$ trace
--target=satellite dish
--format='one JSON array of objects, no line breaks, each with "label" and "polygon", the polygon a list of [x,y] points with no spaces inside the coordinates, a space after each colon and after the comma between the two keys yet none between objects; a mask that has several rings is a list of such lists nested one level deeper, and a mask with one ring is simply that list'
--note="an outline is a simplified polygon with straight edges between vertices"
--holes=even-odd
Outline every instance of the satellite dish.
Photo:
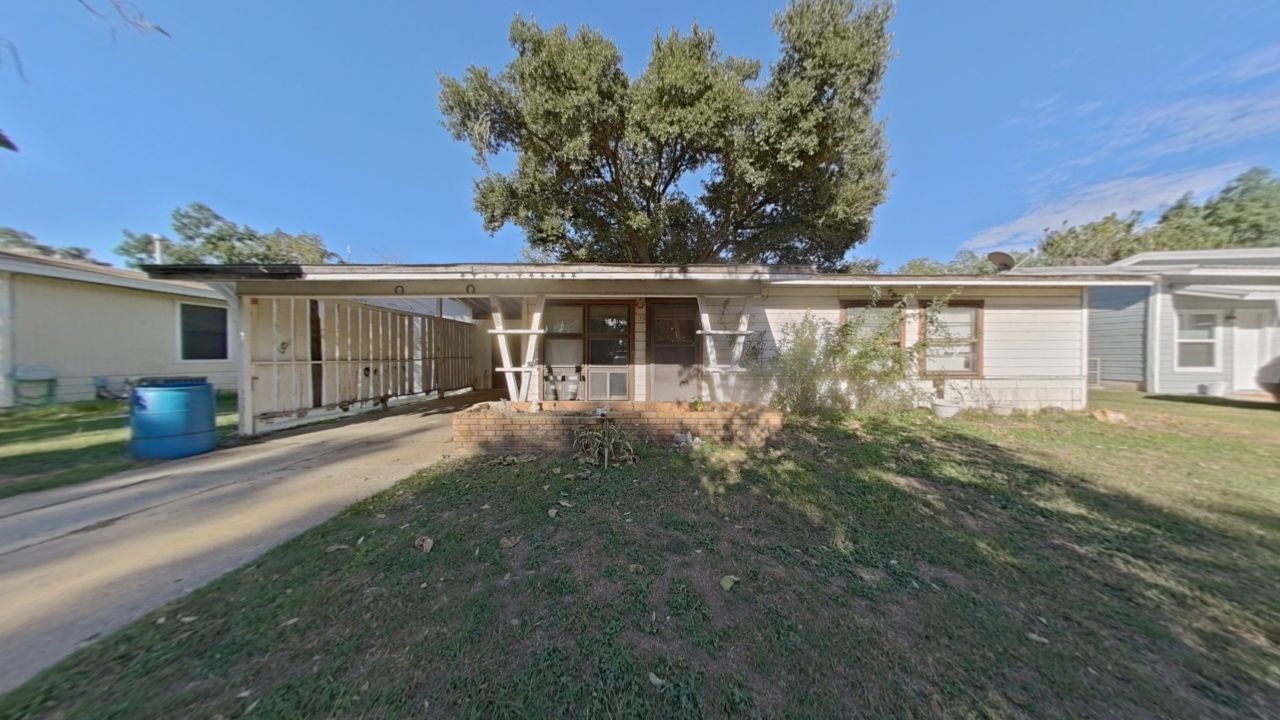
[{"label": "satellite dish", "polygon": [[987,254],[987,259],[996,266],[997,271],[1002,272],[1008,271],[1014,267],[1016,262],[1014,258],[1009,254],[1001,251],[995,251]]}]

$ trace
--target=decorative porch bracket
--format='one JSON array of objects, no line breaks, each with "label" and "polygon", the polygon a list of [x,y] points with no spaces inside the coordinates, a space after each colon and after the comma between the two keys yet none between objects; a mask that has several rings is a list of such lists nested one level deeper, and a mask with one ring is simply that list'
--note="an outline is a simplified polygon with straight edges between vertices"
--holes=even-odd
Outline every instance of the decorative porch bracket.
[{"label": "decorative porch bracket", "polygon": [[[707,384],[711,401],[720,401],[721,375],[727,375],[724,385],[730,396],[724,399],[733,400],[732,395],[736,387],[736,375],[747,371],[740,365],[744,353],[746,336],[752,334],[749,328],[752,298],[746,299],[738,319],[737,330],[717,330],[712,327],[706,296],[697,296],[701,330],[696,333],[703,336],[705,351],[703,370],[708,373]],[[716,336],[734,336],[729,365],[721,365],[718,360],[715,340]]]},{"label": "decorative porch bracket", "polygon": [[[506,329],[499,299],[496,295],[490,297],[491,310],[494,326],[489,333],[498,337],[499,351],[503,366],[494,369],[505,376],[510,401],[527,400],[533,383],[537,380],[535,367],[537,339],[544,331],[542,327],[542,317],[545,305],[545,296],[536,296],[529,329]],[[514,366],[508,336],[529,336],[523,366]]]}]

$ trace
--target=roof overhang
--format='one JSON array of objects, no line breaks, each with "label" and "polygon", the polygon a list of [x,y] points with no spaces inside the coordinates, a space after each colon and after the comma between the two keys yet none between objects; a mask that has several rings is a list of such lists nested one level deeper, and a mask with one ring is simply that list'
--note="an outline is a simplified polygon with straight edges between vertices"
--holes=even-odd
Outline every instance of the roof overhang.
[{"label": "roof overhang", "polygon": [[572,293],[575,285],[596,282],[628,282],[661,283],[671,288],[696,283],[712,283],[729,295],[773,287],[923,287],[1086,287],[1098,285],[1150,285],[1155,281],[1147,276],[1066,274],[1058,275],[859,275],[820,273],[807,266],[728,265],[491,264],[454,264],[450,265],[166,265],[142,267],[151,277],[215,282],[235,282],[242,295],[297,285],[355,288],[363,285],[371,290],[397,288],[395,294],[429,294],[429,289],[471,289],[466,293],[490,294],[495,287],[494,282],[541,289],[556,288]]},{"label": "roof overhang", "polygon": [[1244,301],[1261,301],[1280,302],[1280,285],[1265,286],[1237,285],[1223,285],[1193,284],[1176,288],[1172,293],[1176,295]]},{"label": "roof overhang", "polygon": [[225,301],[225,297],[213,288],[188,282],[177,282],[157,276],[113,268],[100,269],[71,262],[57,262],[37,257],[28,258],[5,252],[0,258],[0,272],[43,277],[203,299]]}]

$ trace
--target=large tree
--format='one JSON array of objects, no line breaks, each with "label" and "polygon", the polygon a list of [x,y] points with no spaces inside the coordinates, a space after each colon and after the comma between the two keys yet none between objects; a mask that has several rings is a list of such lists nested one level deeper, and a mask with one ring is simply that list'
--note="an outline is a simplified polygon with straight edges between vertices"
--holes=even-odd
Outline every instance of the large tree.
[{"label": "large tree", "polygon": [[[262,263],[321,264],[339,261],[338,256],[328,250],[320,236],[308,233],[290,234],[278,229],[266,233],[229,221],[204,204],[193,203],[172,212],[172,226],[177,238],[160,237],[165,263],[178,264],[221,263]],[[125,230],[125,240],[114,250],[132,267],[153,262],[156,236]]]},{"label": "large tree", "polygon": [[[567,261],[694,263],[723,261],[815,264],[828,270],[840,267],[847,251],[868,237],[873,212],[886,193],[886,141],[874,114],[890,54],[889,5],[849,0],[793,0],[773,21],[782,49],[762,82],[760,61],[722,56],[713,32],[698,27],[655,37],[646,69],[636,78],[625,74],[617,45],[593,29],[545,28],[517,16],[508,35],[516,57],[498,73],[473,65],[459,78],[441,76],[440,106],[451,135],[472,145],[484,173],[475,185],[475,205],[490,233],[511,222],[524,230],[531,249]],[[505,171],[494,167],[510,153],[514,166]]]}]

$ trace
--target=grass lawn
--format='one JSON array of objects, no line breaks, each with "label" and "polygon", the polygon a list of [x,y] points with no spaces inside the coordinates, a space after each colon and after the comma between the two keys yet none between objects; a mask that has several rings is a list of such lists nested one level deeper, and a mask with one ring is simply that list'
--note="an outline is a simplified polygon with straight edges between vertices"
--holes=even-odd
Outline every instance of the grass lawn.
[{"label": "grass lawn", "polygon": [[[0,498],[96,479],[116,472],[147,464],[133,459],[128,454],[129,427],[128,404],[124,401],[92,401],[86,402],[7,411],[0,413]],[[221,434],[234,434],[236,421],[236,399],[234,395],[220,394],[217,401],[218,423]]]},{"label": "grass lawn", "polygon": [[[786,444],[760,452],[708,447],[690,454],[646,448],[639,465],[600,475],[560,456],[517,462],[474,460],[441,463],[67,659],[0,701],[0,717],[734,717],[990,716],[1005,717],[1277,717],[1280,699],[1280,412],[1151,399],[1098,392],[1097,405],[1125,413],[1127,421],[1112,425],[1079,413],[1007,418],[973,415],[942,422],[922,413],[789,426]],[[414,548],[420,535],[435,540],[430,553]]]}]

